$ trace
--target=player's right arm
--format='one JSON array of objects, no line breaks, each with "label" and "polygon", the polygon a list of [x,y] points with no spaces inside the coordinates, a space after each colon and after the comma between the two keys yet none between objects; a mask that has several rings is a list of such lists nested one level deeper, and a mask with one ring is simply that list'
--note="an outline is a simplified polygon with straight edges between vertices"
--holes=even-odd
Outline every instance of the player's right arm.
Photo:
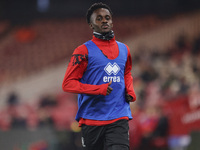
[{"label": "player's right arm", "polygon": [[100,85],[96,85],[86,84],[81,83],[80,80],[86,70],[88,62],[88,54],[87,47],[84,45],[82,45],[75,49],[75,50],[72,55],[71,59],[69,63],[63,80],[62,87],[65,92],[78,93],[83,94],[102,95],[106,95],[108,94],[107,91],[109,84],[110,83]]}]

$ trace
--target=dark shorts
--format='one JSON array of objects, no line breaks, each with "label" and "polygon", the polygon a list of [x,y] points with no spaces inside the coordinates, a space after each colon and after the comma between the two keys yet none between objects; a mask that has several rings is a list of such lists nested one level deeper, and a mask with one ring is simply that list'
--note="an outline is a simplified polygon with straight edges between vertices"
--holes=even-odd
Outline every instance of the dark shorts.
[{"label": "dark shorts", "polygon": [[93,126],[83,125],[82,128],[82,145],[84,150],[129,150],[129,129],[128,120],[120,120],[111,124],[103,126]]}]

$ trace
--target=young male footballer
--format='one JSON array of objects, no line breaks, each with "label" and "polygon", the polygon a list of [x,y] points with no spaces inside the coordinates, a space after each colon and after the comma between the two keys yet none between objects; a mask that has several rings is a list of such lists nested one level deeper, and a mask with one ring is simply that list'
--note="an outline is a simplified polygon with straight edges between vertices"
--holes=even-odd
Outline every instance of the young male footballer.
[{"label": "young male footballer", "polygon": [[115,40],[115,36],[113,31],[112,12],[108,5],[101,3],[94,3],[87,11],[87,15],[86,15],[89,26],[93,31],[93,38],[76,48],[73,53],[69,64],[65,74],[62,86],[63,90],[67,92],[78,93],[78,110],[76,118],[82,130],[82,145],[84,150],[104,150],[105,147],[108,150],[129,150],[129,133],[128,135],[129,128],[128,121],[132,118],[129,103],[135,101],[136,97],[133,86],[133,79],[131,74],[132,64],[131,55],[128,46]]}]

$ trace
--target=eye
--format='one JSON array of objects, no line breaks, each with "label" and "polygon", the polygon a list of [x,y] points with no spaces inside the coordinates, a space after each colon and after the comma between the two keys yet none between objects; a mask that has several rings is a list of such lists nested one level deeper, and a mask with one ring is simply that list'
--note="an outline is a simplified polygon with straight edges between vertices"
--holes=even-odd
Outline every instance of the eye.
[{"label": "eye", "polygon": [[101,21],[102,19],[101,15],[100,17],[99,15],[96,19],[97,21]]},{"label": "eye", "polygon": [[112,18],[109,16],[104,17],[107,19],[105,20],[110,20]]}]

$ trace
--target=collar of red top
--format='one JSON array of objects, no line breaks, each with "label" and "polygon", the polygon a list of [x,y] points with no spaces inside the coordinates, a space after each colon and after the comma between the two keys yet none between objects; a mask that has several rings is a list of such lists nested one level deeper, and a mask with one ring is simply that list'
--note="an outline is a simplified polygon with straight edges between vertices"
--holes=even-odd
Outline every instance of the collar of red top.
[{"label": "collar of red top", "polygon": [[97,44],[106,45],[109,43],[110,44],[116,44],[115,37],[115,35],[112,39],[108,40],[105,40],[97,38],[93,35],[93,37],[92,41]]},{"label": "collar of red top", "polygon": [[93,34],[96,38],[102,39],[105,40],[109,40],[113,38],[114,37],[114,33],[113,30],[108,31],[110,32],[99,33],[94,31]]}]

